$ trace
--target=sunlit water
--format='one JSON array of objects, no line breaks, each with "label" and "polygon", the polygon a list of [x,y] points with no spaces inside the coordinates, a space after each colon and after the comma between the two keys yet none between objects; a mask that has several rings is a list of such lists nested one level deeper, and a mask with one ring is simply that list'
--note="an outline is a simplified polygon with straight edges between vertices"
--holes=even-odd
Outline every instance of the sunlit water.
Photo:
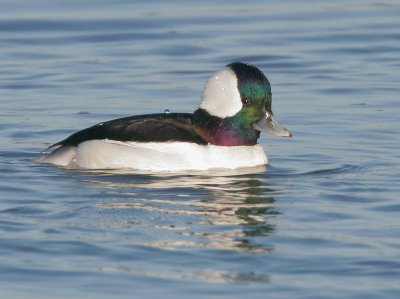
[{"label": "sunlit water", "polygon": [[[25,4],[6,0],[0,4],[0,298],[328,298],[400,298],[400,292],[400,153],[400,84],[400,5],[395,1],[281,1],[272,3],[257,1],[230,1],[229,6],[208,1],[160,3],[145,1],[29,1]],[[260,142],[269,154],[270,166],[248,174],[233,172],[154,174],[65,170],[33,162],[44,149],[75,131],[105,120],[136,114],[159,112],[192,112],[198,104],[203,84],[209,75],[226,64],[238,60],[251,62],[265,71],[273,87],[273,109],[278,119],[295,134],[290,141],[263,135]]]}]

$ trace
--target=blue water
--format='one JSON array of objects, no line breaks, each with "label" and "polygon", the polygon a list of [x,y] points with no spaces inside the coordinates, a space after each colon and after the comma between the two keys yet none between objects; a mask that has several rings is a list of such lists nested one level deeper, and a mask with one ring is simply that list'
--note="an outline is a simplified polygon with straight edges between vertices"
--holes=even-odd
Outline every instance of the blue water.
[{"label": "blue water", "polygon": [[[143,1],[20,1],[0,0],[0,298],[400,298],[400,150],[400,16],[398,1],[248,1],[230,1],[229,5],[206,1],[169,2]],[[294,132],[293,139],[282,139],[264,134],[260,141],[269,155],[270,163],[266,170],[253,174],[213,173],[193,174],[177,173],[172,175],[65,170],[33,162],[47,146],[78,130],[102,121],[136,114],[161,112],[168,108],[174,112],[192,112],[198,105],[203,84],[214,71],[237,59],[253,63],[266,73],[272,85],[274,113],[281,123]]]}]

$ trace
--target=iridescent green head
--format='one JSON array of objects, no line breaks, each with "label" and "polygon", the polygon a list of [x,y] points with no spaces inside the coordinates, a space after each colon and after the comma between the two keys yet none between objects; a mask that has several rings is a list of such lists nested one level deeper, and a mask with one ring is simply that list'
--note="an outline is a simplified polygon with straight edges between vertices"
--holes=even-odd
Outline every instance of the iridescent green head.
[{"label": "iridescent green head", "polygon": [[[211,143],[221,145],[251,145],[256,143],[259,136],[260,131],[266,131],[278,136],[283,136],[290,137],[291,133],[277,122],[273,115],[271,108],[272,97],[270,84],[264,73],[254,66],[240,62],[236,62],[228,65],[224,68],[216,73],[210,78],[205,86],[201,103],[199,108],[195,113],[195,123],[198,133]],[[208,121],[202,119],[210,118]]]}]

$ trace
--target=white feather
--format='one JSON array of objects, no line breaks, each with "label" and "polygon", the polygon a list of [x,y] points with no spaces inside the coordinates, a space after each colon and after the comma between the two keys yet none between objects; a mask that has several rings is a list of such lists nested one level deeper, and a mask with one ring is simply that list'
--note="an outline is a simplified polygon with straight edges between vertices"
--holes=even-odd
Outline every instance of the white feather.
[{"label": "white feather", "polygon": [[37,161],[64,167],[69,167],[73,162],[76,156],[77,151],[78,147],[72,146],[61,146],[50,153],[44,156],[40,157]]},{"label": "white feather", "polygon": [[231,147],[210,145],[200,145],[192,143],[182,142],[159,143],[153,142],[148,143],[130,142],[123,142],[107,140],[92,140],[81,143],[78,147],[64,146],[41,158],[41,162],[57,165],[69,168],[96,169],[132,169],[148,171],[168,171],[191,170],[204,170],[216,168],[225,169],[232,169],[261,166],[268,163],[267,157],[261,145],[249,146],[235,146]]},{"label": "white feather", "polygon": [[213,75],[207,82],[204,88],[203,93],[202,100],[199,107],[208,111],[211,115],[223,118],[233,116],[241,110],[243,106],[238,88],[238,81],[234,71],[228,68],[224,68]]}]

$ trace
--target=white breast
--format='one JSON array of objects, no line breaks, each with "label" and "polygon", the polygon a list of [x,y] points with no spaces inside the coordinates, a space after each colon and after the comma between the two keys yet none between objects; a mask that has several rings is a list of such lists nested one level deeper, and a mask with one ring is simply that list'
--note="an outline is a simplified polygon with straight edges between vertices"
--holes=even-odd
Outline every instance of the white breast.
[{"label": "white breast", "polygon": [[227,169],[234,169],[260,166],[268,163],[267,157],[261,145],[249,146],[236,146],[230,147],[210,145],[201,145],[184,142],[163,143],[149,142],[151,143],[123,142],[104,140],[92,140],[81,143],[78,147],[64,146],[41,158],[41,162],[47,163],[70,168],[97,169],[132,169],[148,171],[168,171],[191,170],[204,170],[216,168]]}]

